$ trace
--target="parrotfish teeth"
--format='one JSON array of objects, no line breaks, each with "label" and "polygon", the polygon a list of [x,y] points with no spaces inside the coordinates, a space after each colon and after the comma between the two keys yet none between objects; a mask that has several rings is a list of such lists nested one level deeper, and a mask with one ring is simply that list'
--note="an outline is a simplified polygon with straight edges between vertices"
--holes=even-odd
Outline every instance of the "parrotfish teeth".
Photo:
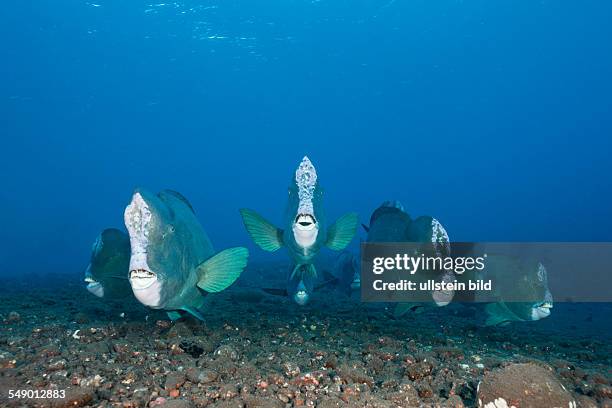
[{"label": "parrotfish teeth", "polygon": [[305,156],[298,167],[295,174],[295,179],[298,190],[299,203],[298,214],[314,214],[313,203],[314,190],[317,182],[317,174],[315,168],[307,156]]},{"label": "parrotfish teeth", "polygon": [[155,274],[154,273],[144,269],[136,269],[138,270],[134,270],[130,271],[130,278],[149,278],[155,276]]}]

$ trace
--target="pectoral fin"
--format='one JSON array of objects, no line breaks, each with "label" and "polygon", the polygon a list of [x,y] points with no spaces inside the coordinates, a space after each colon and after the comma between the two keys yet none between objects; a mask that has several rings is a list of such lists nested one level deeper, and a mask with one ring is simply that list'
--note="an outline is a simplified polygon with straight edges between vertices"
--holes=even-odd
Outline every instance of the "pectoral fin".
[{"label": "pectoral fin", "polygon": [[507,324],[511,321],[516,320],[515,316],[507,308],[503,303],[499,302],[497,303],[491,303],[486,305],[485,310],[487,317],[485,322],[485,326],[492,326],[503,325]]},{"label": "pectoral fin", "polygon": [[168,311],[166,312],[168,317],[171,321],[175,321],[181,318],[182,316],[180,312],[178,311]]},{"label": "pectoral fin", "polygon": [[262,290],[266,293],[270,294],[270,295],[287,297],[289,295],[286,289],[265,288],[262,289]]},{"label": "pectoral fin", "polygon": [[324,272],[323,270],[324,281],[319,284],[320,285],[315,286],[315,291],[318,291],[323,288],[329,286],[338,284],[339,280],[329,272],[324,270]]},{"label": "pectoral fin", "polygon": [[409,312],[415,312],[425,307],[422,303],[409,302],[407,303],[398,303],[395,307],[393,313],[394,318],[399,318],[403,316]]},{"label": "pectoral fin", "polygon": [[198,309],[191,307],[185,306],[187,307],[183,307],[182,309],[201,321],[205,321],[205,319],[204,317]]},{"label": "pectoral fin", "polygon": [[277,228],[254,211],[247,209],[241,209],[240,211],[245,228],[255,243],[261,248],[266,251],[273,252],[279,249],[283,244],[282,240],[283,230]]},{"label": "pectoral fin", "polygon": [[205,291],[214,293],[222,291],[231,285],[240,275],[247,264],[248,252],[247,248],[237,247],[222,251],[205,261],[197,267],[197,272],[199,279],[197,286]]},{"label": "pectoral fin", "polygon": [[326,246],[333,250],[341,250],[345,249],[355,235],[357,227],[359,223],[357,213],[348,213],[339,218],[329,229],[327,239]]}]

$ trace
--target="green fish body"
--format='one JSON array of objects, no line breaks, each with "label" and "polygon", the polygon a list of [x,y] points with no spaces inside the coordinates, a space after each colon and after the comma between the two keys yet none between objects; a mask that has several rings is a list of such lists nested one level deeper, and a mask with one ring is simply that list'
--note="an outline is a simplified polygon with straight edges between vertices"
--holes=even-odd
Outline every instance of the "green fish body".
[{"label": "green fish body", "polygon": [[[486,320],[485,325],[489,326],[506,324],[519,321],[536,321],[548,317],[551,313],[553,305],[553,297],[548,285],[548,278],[546,269],[543,264],[534,259],[498,254],[488,254],[485,264],[485,270],[474,273],[478,279],[489,280],[493,281],[493,297],[499,301],[485,304]],[[482,294],[476,293],[477,302]]]},{"label": "green fish body", "polygon": [[168,311],[171,319],[179,318],[181,312],[185,311],[202,320],[201,310],[204,304],[204,298],[207,293],[219,292],[230,286],[239,276],[247,264],[248,252],[246,248],[232,248],[216,253],[210,240],[197,219],[192,207],[186,199],[178,193],[170,190],[165,190],[156,195],[137,189],[125,211],[125,223],[130,237],[131,249],[129,268],[129,280],[135,296],[140,302],[149,307]]},{"label": "green fish body", "polygon": [[[445,229],[437,219],[429,216],[421,216],[413,220],[399,201],[386,201],[375,210],[371,216],[369,226],[363,226],[367,233],[366,242],[389,243],[399,243],[403,242],[418,243],[423,243],[415,255],[421,254],[446,257],[450,255],[450,241]],[[400,317],[410,311],[414,311],[430,304],[419,302],[397,303],[394,310],[395,317]],[[444,306],[448,304],[454,295],[451,291],[433,291],[432,296],[434,301],[430,305]],[[454,278],[454,273],[448,271],[436,278],[451,282]],[[426,280],[432,277],[418,271],[412,278],[413,281],[420,279]]]},{"label": "green fish body", "polygon": [[320,250],[324,247],[339,251],[345,249],[354,236],[358,222],[357,213],[349,213],[343,216],[332,225],[327,227],[322,203],[323,191],[318,184],[316,171],[308,157],[304,157],[297,169],[288,191],[288,202],[283,228],[278,228],[258,214],[254,210],[244,209],[240,210],[243,221],[248,233],[256,244],[264,250],[271,252],[275,251],[283,247],[287,248],[290,257],[295,265],[288,277],[287,284],[287,293],[299,304],[307,303],[317,275],[313,262]]},{"label": "green fish body", "polygon": [[124,299],[132,294],[128,279],[130,252],[130,242],[127,234],[117,229],[110,228],[102,231],[96,240],[93,246],[90,261],[85,273],[85,277],[86,287],[89,292],[99,297],[107,299]]}]

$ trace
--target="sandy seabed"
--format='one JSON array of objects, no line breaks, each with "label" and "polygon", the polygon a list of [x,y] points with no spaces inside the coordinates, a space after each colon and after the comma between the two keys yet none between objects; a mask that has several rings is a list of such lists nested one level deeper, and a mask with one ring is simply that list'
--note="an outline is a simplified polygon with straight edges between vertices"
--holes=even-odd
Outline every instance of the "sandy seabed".
[{"label": "sandy seabed", "polygon": [[[254,288],[257,282],[268,281],[267,276],[282,274],[283,264],[267,264],[250,267],[250,276],[223,293],[208,296],[205,323],[188,318],[172,323],[163,312],[148,310],[133,300],[105,303],[86,292],[78,276],[56,278],[51,282],[41,276],[1,281],[0,326],[0,406],[13,407],[274,407],[498,407],[514,405],[518,407],[574,406],[579,407],[612,407],[612,306],[608,304],[556,304],[551,317],[536,323],[518,323],[503,327],[481,327],[478,307],[455,305],[440,309],[429,309],[394,320],[387,305],[365,304],[330,290],[321,290],[307,307],[300,307],[284,298],[268,295]],[[41,390],[45,389],[65,390],[65,398],[9,398],[9,390]]]}]

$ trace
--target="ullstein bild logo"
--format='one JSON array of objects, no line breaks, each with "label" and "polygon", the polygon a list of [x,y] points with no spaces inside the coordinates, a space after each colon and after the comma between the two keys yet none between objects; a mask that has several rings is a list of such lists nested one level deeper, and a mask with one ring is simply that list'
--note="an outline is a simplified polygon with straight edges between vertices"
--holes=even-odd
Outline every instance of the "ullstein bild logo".
[{"label": "ullstein bild logo", "polygon": [[432,243],[363,243],[361,249],[361,292],[362,302],[433,302],[447,304],[452,301],[461,302],[527,302],[535,304],[551,304],[554,297],[558,301],[589,302],[612,302],[612,292],[606,289],[612,263],[612,243],[455,243],[443,245]]}]

